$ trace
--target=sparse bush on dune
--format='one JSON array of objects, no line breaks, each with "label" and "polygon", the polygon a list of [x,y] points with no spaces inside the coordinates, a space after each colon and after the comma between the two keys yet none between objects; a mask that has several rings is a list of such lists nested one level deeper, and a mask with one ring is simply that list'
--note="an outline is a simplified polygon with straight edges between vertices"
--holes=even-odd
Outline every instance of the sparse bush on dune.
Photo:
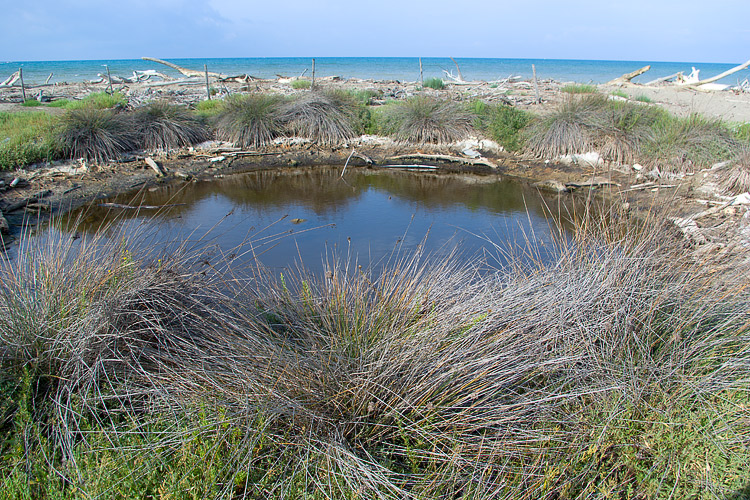
[{"label": "sparse bush on dune", "polygon": [[108,109],[100,109],[92,107],[84,107],[67,111],[60,120],[59,139],[62,146],[70,158],[82,158],[95,161],[99,163],[115,159],[122,153],[133,149],[137,146],[138,138],[132,118],[129,114],[118,112]]},{"label": "sparse bush on dune", "polygon": [[444,144],[464,139],[473,133],[473,117],[459,103],[425,96],[416,96],[394,104],[386,110],[384,118],[384,127],[386,132],[405,142]]},{"label": "sparse bush on dune", "polygon": [[238,95],[227,98],[217,118],[216,129],[216,135],[218,139],[234,143],[240,147],[260,147],[268,144],[283,133],[283,124],[280,119],[280,112],[281,99],[277,96],[261,94],[252,94],[250,95]]},{"label": "sparse bush on dune", "polygon": [[605,160],[621,164],[631,164],[641,158],[644,146],[652,138],[654,125],[659,119],[663,119],[666,113],[654,108],[641,106],[628,103],[611,102],[601,110],[601,118],[597,120],[596,127],[593,133],[596,146],[601,155]]},{"label": "sparse bush on dune", "polygon": [[151,150],[162,150],[166,151],[198,143],[208,138],[208,133],[200,121],[184,107],[159,100],[135,111],[134,120],[140,140],[145,148]]},{"label": "sparse bush on dune", "polygon": [[393,260],[383,273],[366,272],[347,262],[331,261],[326,276],[254,274],[248,281],[220,274],[220,263],[202,267],[203,257],[181,253],[155,262],[140,256],[117,236],[110,245],[82,252],[65,236],[0,266],[0,310],[4,399],[13,436],[27,436],[23,450],[4,461],[10,483],[38,494],[69,483],[89,495],[126,491],[196,492],[202,497],[346,497],[353,491],[363,498],[583,498],[597,495],[624,498],[713,498],[744,489],[750,460],[750,425],[746,418],[750,372],[749,303],[740,272],[719,284],[709,268],[692,264],[670,245],[657,224],[646,224],[653,232],[602,229],[591,223],[573,239],[562,239],[553,253],[535,264],[509,251],[511,265],[498,273],[481,273],[454,260],[424,261],[420,255]]}]

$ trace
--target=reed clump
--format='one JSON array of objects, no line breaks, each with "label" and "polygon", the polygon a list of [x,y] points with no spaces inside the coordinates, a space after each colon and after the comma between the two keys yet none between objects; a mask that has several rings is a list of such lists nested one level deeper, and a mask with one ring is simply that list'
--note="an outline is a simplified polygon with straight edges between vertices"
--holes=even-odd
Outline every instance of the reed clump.
[{"label": "reed clump", "polygon": [[321,144],[334,145],[342,143],[357,136],[355,128],[357,121],[358,104],[352,96],[344,92],[328,91],[314,91],[299,95],[283,104],[280,110],[280,119],[289,135],[308,138]]},{"label": "reed clump", "polygon": [[169,256],[139,255],[139,244],[120,237],[82,242],[54,231],[42,246],[24,249],[14,261],[0,263],[0,300],[3,426],[8,430],[1,462],[4,492],[22,491],[34,497],[73,488],[87,495],[156,491],[220,498],[346,497],[353,491],[366,498],[505,498],[536,497],[710,498],[746,491],[750,426],[746,417],[750,376],[750,310],[741,272],[718,282],[710,267],[689,261],[668,235],[667,226],[654,221],[638,231],[584,222],[574,238],[561,238],[551,253],[498,248],[511,264],[491,273],[453,259],[427,260],[420,254],[393,258],[382,272],[363,270],[351,262],[332,259],[324,276],[257,271],[250,277],[185,249]]}]

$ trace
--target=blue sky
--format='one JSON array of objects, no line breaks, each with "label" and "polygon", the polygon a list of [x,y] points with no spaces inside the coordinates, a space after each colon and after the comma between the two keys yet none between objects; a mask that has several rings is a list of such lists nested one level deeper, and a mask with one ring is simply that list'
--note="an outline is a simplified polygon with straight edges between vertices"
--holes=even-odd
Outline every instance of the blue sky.
[{"label": "blue sky", "polygon": [[384,0],[364,2],[336,0],[318,3],[308,0],[265,1],[215,0],[134,0],[118,2],[83,0],[37,0],[26,2],[6,2],[0,22],[4,43],[0,44],[0,60],[130,59],[148,55],[162,58],[324,56],[381,56],[547,58],[714,62],[739,63],[750,58],[750,1],[638,0],[611,2],[605,0],[507,1]]}]

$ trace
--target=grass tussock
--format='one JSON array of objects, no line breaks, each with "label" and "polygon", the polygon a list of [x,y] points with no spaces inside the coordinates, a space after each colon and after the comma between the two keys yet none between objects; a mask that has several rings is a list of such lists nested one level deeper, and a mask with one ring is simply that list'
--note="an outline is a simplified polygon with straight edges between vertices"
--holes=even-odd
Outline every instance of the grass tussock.
[{"label": "grass tussock", "polygon": [[388,107],[383,116],[383,126],[387,133],[404,142],[446,144],[464,139],[472,133],[474,120],[471,114],[459,104],[448,100],[437,99],[425,96],[415,96],[404,101],[396,103]]},{"label": "grass tussock", "polygon": [[289,135],[303,137],[311,139],[318,143],[329,145],[335,145],[346,141],[356,136],[356,126],[358,118],[358,104],[348,93],[332,91],[316,91],[299,95],[284,103],[280,111],[280,119],[284,125]]},{"label": "grass tussock", "polygon": [[231,96],[225,100],[220,112],[217,116],[216,135],[218,139],[234,143],[240,147],[260,147],[268,144],[283,133],[283,123],[280,118],[280,109],[282,102],[279,97],[261,94]]},{"label": "grass tussock", "polygon": [[222,274],[220,262],[203,267],[204,256],[175,251],[171,257],[139,255],[127,238],[80,242],[54,231],[44,244],[21,250],[16,260],[0,262],[0,316],[4,441],[2,492],[42,496],[72,488],[87,496],[109,495],[144,496],[148,491],[213,498],[346,498],[354,491],[363,498],[648,498],[722,498],[746,491],[750,441],[747,413],[750,367],[748,299],[740,272],[719,283],[707,268],[682,259],[659,224],[648,224],[653,233],[608,230],[593,224],[559,243],[549,260],[532,262],[511,251],[511,266],[495,273],[481,273],[454,260],[426,261],[419,255],[394,260],[383,273],[367,272],[346,261],[332,261],[325,276],[256,273],[247,282],[234,273]]},{"label": "grass tussock", "polygon": [[521,132],[532,120],[533,116],[531,113],[503,104],[496,106],[488,104],[482,101],[475,101],[471,107],[471,112],[477,116],[477,127],[502,146],[506,151],[515,152],[521,150],[523,146],[523,140]]},{"label": "grass tussock", "polygon": [[584,153],[591,150],[594,144],[595,132],[601,121],[601,110],[608,104],[605,96],[593,94],[581,96],[569,96],[555,109],[549,114],[538,119],[528,127],[526,134],[526,148],[537,157],[546,158],[554,158],[565,155]]},{"label": "grass tussock", "polygon": [[127,106],[128,100],[126,96],[118,91],[111,94],[107,92],[97,92],[87,95],[84,99],[74,101],[62,100],[51,103],[58,107],[62,107],[66,109],[73,110],[88,108],[102,109],[119,108],[123,108]]},{"label": "grass tussock", "polygon": [[9,170],[24,167],[38,162],[58,159],[61,153],[60,146],[56,140],[54,130],[57,119],[45,113],[28,111],[12,113],[0,112],[0,170]]},{"label": "grass tussock", "polygon": [[63,149],[70,158],[82,158],[100,163],[116,159],[121,153],[135,149],[139,140],[131,115],[108,109],[100,109],[93,107],[85,107],[68,111],[61,119],[58,134],[59,140]]},{"label": "grass tussock", "polygon": [[133,118],[136,126],[136,131],[144,147],[149,150],[159,150],[166,151],[195,144],[208,139],[208,133],[199,119],[195,116],[185,107],[160,101],[149,104],[135,111]]}]

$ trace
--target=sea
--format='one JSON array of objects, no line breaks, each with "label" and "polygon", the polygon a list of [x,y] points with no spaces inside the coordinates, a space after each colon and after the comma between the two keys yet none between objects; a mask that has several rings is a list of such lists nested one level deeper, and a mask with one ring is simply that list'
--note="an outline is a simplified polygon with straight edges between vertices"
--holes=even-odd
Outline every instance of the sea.
[{"label": "sea", "polygon": [[[466,81],[498,81],[513,76],[530,79],[534,64],[539,79],[550,79],[561,82],[602,83],[650,64],[652,69],[632,81],[644,83],[660,77],[671,75],[680,71],[687,75],[695,68],[699,69],[701,78],[712,77],[732,68],[737,64],[690,62],[622,61],[591,60],[480,58],[455,58]],[[131,76],[134,70],[156,70],[174,77],[181,77],[178,72],[164,65],[139,59],[115,60],[19,61],[0,62],[0,82],[22,67],[25,84],[43,84],[51,74],[50,83],[79,82],[98,79],[100,74],[106,74],[107,66],[112,75]],[[337,76],[346,79],[352,78],[377,80],[418,81],[420,77],[419,57],[322,57],[315,59],[316,77]],[[233,76],[246,74],[260,78],[310,76],[312,72],[312,59],[307,57],[271,57],[261,58],[168,59],[168,61],[186,68],[203,70],[205,65],[209,71]],[[456,64],[449,58],[422,58],[423,75],[425,79],[433,77],[445,78],[445,71],[457,75]],[[720,83],[735,85],[750,78],[750,68],[725,77]]]}]

